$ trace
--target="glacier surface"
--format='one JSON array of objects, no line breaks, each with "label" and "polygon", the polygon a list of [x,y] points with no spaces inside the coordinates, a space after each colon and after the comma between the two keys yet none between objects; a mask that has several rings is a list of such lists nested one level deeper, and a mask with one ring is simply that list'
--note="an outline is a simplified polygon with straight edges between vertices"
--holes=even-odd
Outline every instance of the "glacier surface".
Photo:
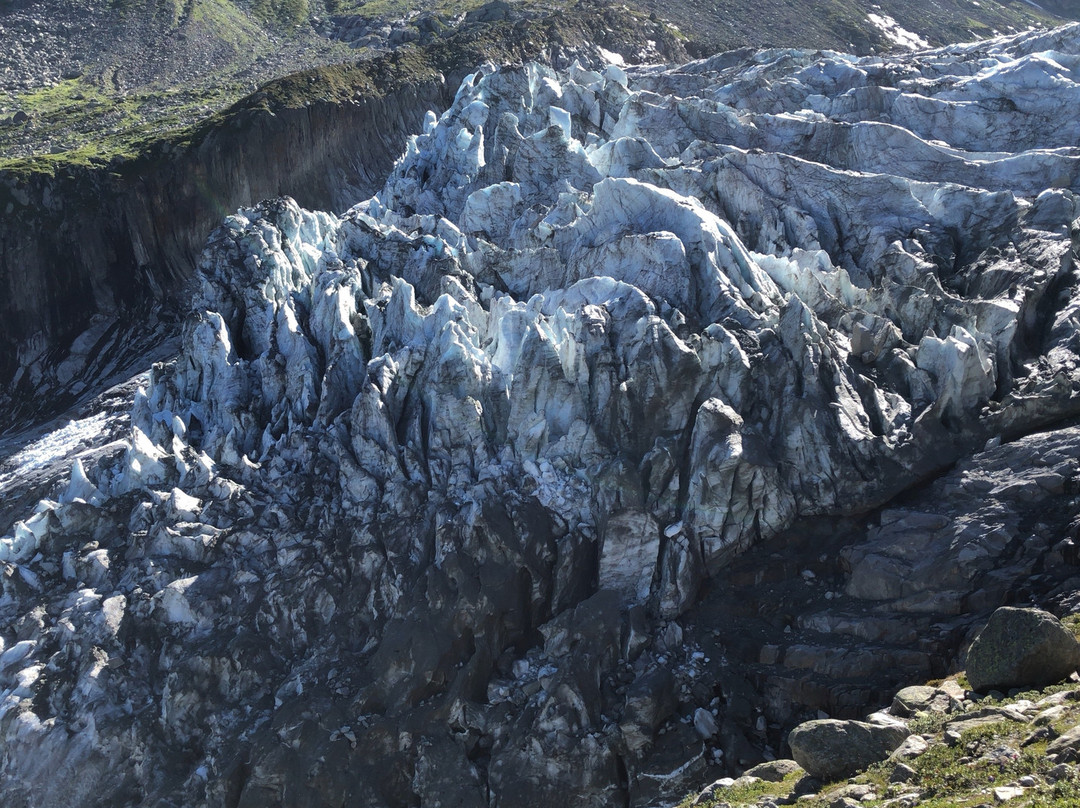
[{"label": "glacier surface", "polygon": [[122,804],[142,794],[185,805],[400,804],[515,805],[652,805],[670,785],[650,757],[661,720],[632,699],[635,690],[693,678],[700,653],[669,674],[673,630],[708,580],[749,546],[779,535],[802,516],[865,513],[994,437],[1027,432],[1080,412],[1075,258],[1080,210],[1080,26],[882,59],[788,50],[720,56],[678,67],[483,68],[464,81],[451,107],[410,140],[381,192],[340,215],[305,210],[283,198],[232,214],[210,239],[179,357],[158,365],[132,404],[130,440],[72,473],[69,486],[1,538],[0,720],[5,797],[43,804]]}]

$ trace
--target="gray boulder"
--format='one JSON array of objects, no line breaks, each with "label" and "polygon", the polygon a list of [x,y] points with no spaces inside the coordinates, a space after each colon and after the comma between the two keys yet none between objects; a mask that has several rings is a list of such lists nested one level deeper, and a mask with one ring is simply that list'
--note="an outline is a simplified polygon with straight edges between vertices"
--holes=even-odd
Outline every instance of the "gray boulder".
[{"label": "gray boulder", "polygon": [[891,710],[894,715],[909,717],[921,712],[937,712],[942,713],[951,712],[955,706],[954,699],[944,690],[929,686],[916,685],[903,688],[895,694]]},{"label": "gray boulder", "polygon": [[992,614],[987,624],[972,643],[967,656],[967,675],[973,690],[983,692],[993,689],[1005,690],[1015,687],[1040,687],[1056,683],[1068,677],[1080,664],[1080,649],[1072,633],[1051,614],[1037,609],[1001,607]]},{"label": "gray boulder", "polygon": [[1061,763],[1075,761],[1080,757],[1080,726],[1071,729],[1049,743],[1046,750],[1048,756],[1056,756],[1054,759]]},{"label": "gray boulder", "polygon": [[800,771],[801,767],[794,760],[784,759],[779,759],[759,764],[744,772],[744,776],[749,776],[770,782],[780,782],[790,774]]},{"label": "gray boulder", "polygon": [[808,774],[826,781],[835,780],[850,776],[877,762],[887,759],[911,733],[901,724],[876,725],[858,721],[824,719],[806,722],[794,728],[788,738],[793,758]]}]

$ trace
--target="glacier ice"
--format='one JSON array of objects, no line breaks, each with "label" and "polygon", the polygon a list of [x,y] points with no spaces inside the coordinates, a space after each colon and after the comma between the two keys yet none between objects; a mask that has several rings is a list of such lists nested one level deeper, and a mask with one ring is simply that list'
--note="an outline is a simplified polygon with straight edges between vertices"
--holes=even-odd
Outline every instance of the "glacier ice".
[{"label": "glacier ice", "polygon": [[[353,718],[339,733],[376,762],[409,759],[418,789],[454,773],[504,795],[529,778],[531,792],[600,806],[620,789],[616,756],[646,754],[640,721],[606,733],[589,688],[638,644],[620,640],[621,620],[674,620],[693,604],[704,581],[753,543],[779,534],[799,516],[864,512],[994,435],[1033,428],[1079,411],[1075,281],[1080,118],[1060,111],[1079,107],[1080,26],[882,59],[786,50],[763,51],[734,66],[726,56],[672,68],[484,68],[466,79],[450,108],[410,140],[381,193],[339,215],[306,211],[284,198],[236,212],[211,236],[179,357],[159,365],[133,405],[131,437],[121,453],[74,470],[66,494],[24,521],[0,545],[0,559],[34,577],[5,578],[2,609],[22,615],[38,602],[64,630],[9,646],[6,716],[28,711],[45,663],[81,684],[44,695],[48,710],[85,715],[88,748],[126,749],[123,723],[149,702],[162,745],[192,750],[192,761],[132,775],[149,790],[197,788],[199,805],[221,798],[237,732],[258,770],[243,788],[273,790],[306,705],[330,692]],[[482,778],[453,737],[387,734],[424,717],[464,727],[504,703]],[[496,662],[510,647],[537,657],[511,675],[542,669],[528,695],[498,681]],[[9,742],[9,758],[68,748],[44,726]],[[264,741],[245,708],[257,707],[282,748]],[[126,649],[122,636],[145,636],[162,650]],[[34,768],[4,774],[30,784]]]}]

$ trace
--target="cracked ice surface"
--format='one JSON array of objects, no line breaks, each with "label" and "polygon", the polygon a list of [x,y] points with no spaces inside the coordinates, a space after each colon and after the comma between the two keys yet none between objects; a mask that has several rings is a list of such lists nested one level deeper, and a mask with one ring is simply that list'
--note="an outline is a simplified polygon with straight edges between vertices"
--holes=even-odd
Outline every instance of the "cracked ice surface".
[{"label": "cracked ice surface", "polygon": [[[1030,429],[1079,410],[1074,256],[1080,160],[1080,94],[1080,27],[885,59],[771,50],[734,64],[728,55],[672,69],[485,69],[466,79],[450,109],[411,140],[382,192],[340,216],[304,211],[285,198],[235,213],[211,238],[180,358],[160,366],[132,409],[132,437],[122,453],[76,473],[61,502],[44,501],[3,546],[22,576],[6,578],[2,607],[16,617],[41,600],[59,627],[13,662],[0,713],[26,716],[18,748],[67,755],[71,748],[28,708],[43,660],[71,674],[34,709],[83,710],[86,748],[125,748],[120,726],[138,703],[154,704],[147,727],[194,759],[138,769],[145,790],[194,789],[212,803],[237,733],[258,737],[244,705],[271,704],[287,712],[330,687],[329,661],[347,652],[358,676],[342,692],[356,721],[338,732],[386,766],[405,755],[418,774],[406,785],[422,798],[444,768],[497,793],[513,793],[518,772],[586,805],[611,803],[616,744],[579,694],[589,676],[564,661],[590,611],[636,606],[667,620],[689,608],[704,580],[751,543],[779,533],[799,515],[862,512],[1003,430]],[[379,735],[405,712],[459,710],[494,680],[493,660],[513,644],[530,647],[548,682],[508,713],[483,774],[454,746],[408,747]],[[161,654],[127,650],[119,626],[163,648]],[[188,681],[170,669],[187,647],[201,647]],[[274,760],[295,721],[250,754]],[[616,636],[594,662],[602,668],[624,653]],[[209,696],[190,682],[217,682]]]},{"label": "cracked ice surface", "polygon": [[21,476],[32,470],[43,467],[70,452],[73,446],[93,440],[106,428],[110,415],[103,412],[81,419],[72,420],[62,427],[51,432],[3,460],[6,466],[12,467],[11,477]]}]

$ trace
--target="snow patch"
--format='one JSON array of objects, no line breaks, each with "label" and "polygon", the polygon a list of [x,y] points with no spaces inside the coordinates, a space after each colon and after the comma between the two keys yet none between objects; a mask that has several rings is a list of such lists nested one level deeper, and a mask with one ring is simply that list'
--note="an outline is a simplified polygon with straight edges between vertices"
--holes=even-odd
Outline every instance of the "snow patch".
[{"label": "snow patch", "polygon": [[879,29],[889,40],[902,47],[912,50],[928,48],[931,44],[919,35],[903,28],[891,16],[868,13],[867,17],[873,25]]},{"label": "snow patch", "polygon": [[601,47],[597,46],[597,52],[601,59],[609,64],[622,67],[626,66],[626,62],[623,56],[619,53],[607,50]]},{"label": "snow patch", "polygon": [[20,475],[45,466],[65,456],[82,444],[90,442],[105,430],[110,417],[109,413],[98,413],[87,418],[73,421],[50,433],[14,454],[4,463],[15,468],[14,474]]}]

